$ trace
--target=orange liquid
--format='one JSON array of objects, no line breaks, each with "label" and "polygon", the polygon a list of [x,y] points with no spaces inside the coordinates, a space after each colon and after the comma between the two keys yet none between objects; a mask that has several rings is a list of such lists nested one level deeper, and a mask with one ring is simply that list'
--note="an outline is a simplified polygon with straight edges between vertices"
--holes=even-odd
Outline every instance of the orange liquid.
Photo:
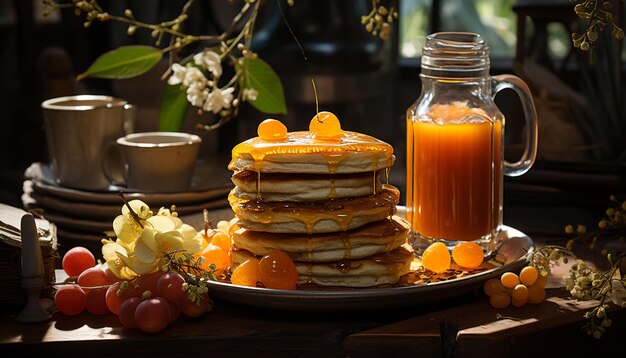
[{"label": "orange liquid", "polygon": [[[407,153],[407,215],[413,231],[424,237],[460,241],[477,240],[491,233],[499,224],[500,219],[501,157],[501,122],[497,121],[493,125],[488,119],[473,116],[471,123],[452,123],[440,124],[408,120]],[[459,114],[459,108],[451,108],[455,116]],[[468,110],[460,111],[464,115],[470,114]]]}]

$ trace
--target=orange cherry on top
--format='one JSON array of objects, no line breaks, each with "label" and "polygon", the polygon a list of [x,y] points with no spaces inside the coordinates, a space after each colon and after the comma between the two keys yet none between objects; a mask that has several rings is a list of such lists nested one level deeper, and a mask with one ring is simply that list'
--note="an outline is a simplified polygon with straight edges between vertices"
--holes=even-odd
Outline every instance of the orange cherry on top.
[{"label": "orange cherry on top", "polygon": [[315,115],[312,119],[309,126],[309,130],[314,134],[314,138],[325,139],[339,139],[343,135],[343,131],[339,120],[333,113],[327,111],[323,111]]},{"label": "orange cherry on top", "polygon": [[275,119],[267,119],[260,123],[257,129],[258,136],[263,140],[272,142],[283,141],[287,139],[287,129],[285,125],[279,121]]}]

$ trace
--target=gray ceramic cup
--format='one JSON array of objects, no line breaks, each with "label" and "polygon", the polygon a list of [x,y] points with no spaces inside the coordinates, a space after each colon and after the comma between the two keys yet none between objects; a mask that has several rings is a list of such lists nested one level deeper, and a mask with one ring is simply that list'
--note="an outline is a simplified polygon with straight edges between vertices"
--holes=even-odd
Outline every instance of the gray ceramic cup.
[{"label": "gray ceramic cup", "polygon": [[[42,105],[49,157],[52,171],[58,184],[67,187],[89,190],[106,190],[112,182],[103,171],[103,160],[105,149],[119,138],[133,131],[135,112],[135,108],[124,100],[108,96],[92,95],[79,95],[51,99],[44,101]],[[112,174],[116,180],[120,178],[121,171]],[[115,167],[121,168],[121,164]]]},{"label": "gray ceramic cup", "polygon": [[190,188],[201,143],[201,138],[193,134],[174,132],[145,132],[127,135],[117,140],[118,147],[121,151],[125,166],[125,184],[128,188],[142,191],[163,192],[181,192]]}]

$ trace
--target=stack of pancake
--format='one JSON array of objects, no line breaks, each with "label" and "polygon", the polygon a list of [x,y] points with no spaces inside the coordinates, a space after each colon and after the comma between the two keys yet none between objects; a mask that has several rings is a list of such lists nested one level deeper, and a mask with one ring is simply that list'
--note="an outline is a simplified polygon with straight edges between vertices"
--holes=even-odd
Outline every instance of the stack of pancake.
[{"label": "stack of pancake", "polygon": [[400,192],[393,186],[381,183],[381,177],[394,164],[393,147],[370,136],[354,132],[342,131],[340,136],[331,140],[319,139],[313,131],[289,132],[282,140],[266,140],[256,137],[239,144],[234,148],[229,169],[235,171],[232,177],[235,187],[229,195],[229,202],[238,220],[231,231],[233,242],[232,257],[233,269],[247,260],[277,250],[287,253],[295,263],[299,277],[299,285],[312,284],[325,286],[366,287],[396,283],[400,277],[408,272],[413,253],[405,243],[408,230],[408,222],[394,215]]}]

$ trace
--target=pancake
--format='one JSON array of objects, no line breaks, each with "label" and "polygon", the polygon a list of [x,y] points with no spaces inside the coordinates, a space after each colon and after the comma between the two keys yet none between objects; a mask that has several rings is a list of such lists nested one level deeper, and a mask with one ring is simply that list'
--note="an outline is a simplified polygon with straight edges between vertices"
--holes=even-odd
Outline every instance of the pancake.
[{"label": "pancake", "polygon": [[287,132],[287,139],[283,141],[265,141],[258,137],[252,138],[236,145],[232,151],[232,159],[228,167],[230,170],[237,171],[247,170],[268,173],[288,173],[331,174],[372,172],[390,168],[394,162],[393,148],[388,144],[373,137],[360,133],[345,131],[338,141],[328,141],[315,139],[310,131]]},{"label": "pancake", "polygon": [[[323,286],[354,287],[370,287],[387,284],[392,285],[398,282],[399,278],[408,273],[414,256],[413,251],[409,245],[405,244],[389,253],[379,254],[368,258],[353,260],[344,260],[333,263],[311,263],[295,262],[298,273],[298,285],[313,284]],[[245,250],[237,249],[232,251],[232,260],[234,269],[245,261],[257,257]]]},{"label": "pancake", "polygon": [[245,201],[237,199],[233,194],[229,195],[229,202],[235,214],[239,220],[238,225],[249,230],[276,233],[316,233],[335,232],[351,230],[372,222],[382,220],[395,214],[400,194],[397,188],[390,185],[383,185],[381,191],[373,195],[363,197],[331,200],[316,202],[268,202],[261,200],[255,200]]},{"label": "pancake", "polygon": [[[236,187],[232,194],[238,199],[253,200],[257,198],[258,193],[264,201],[318,201],[331,199],[357,197],[370,195],[381,190],[380,172],[374,172],[351,174],[298,174],[264,173],[260,175],[256,172],[245,170],[234,173],[231,179]],[[260,183],[260,187],[257,194],[257,187]]]},{"label": "pancake", "polygon": [[246,250],[258,256],[263,256],[272,251],[278,250],[287,253],[293,261],[310,262],[336,262],[346,259],[359,259],[382,253],[389,252],[405,243],[409,228],[409,224],[403,219],[395,216],[390,220],[383,220],[365,225],[359,228],[345,232],[318,234],[275,234],[251,231],[240,227],[231,231],[231,236],[234,244],[237,248]]}]

